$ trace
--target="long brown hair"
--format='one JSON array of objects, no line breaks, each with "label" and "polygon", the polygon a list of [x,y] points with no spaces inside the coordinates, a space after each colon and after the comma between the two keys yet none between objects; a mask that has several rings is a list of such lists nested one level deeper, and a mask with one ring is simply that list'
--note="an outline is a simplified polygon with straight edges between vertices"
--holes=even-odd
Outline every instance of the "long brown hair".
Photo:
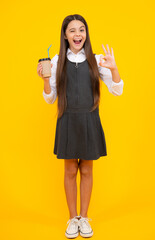
[{"label": "long brown hair", "polygon": [[84,45],[83,45],[88,63],[92,84],[94,103],[94,104],[91,110],[92,111],[96,109],[99,104],[100,94],[100,88],[99,73],[97,63],[94,54],[93,54],[91,45],[90,40],[88,26],[85,20],[81,15],[75,14],[74,15],[70,15],[66,17],[63,21],[61,29],[61,39],[60,47],[59,56],[57,64],[56,79],[56,84],[58,100],[58,109],[57,107],[58,114],[58,118],[60,118],[63,114],[67,106],[66,91],[67,78],[66,73],[66,65],[67,59],[66,53],[69,46],[68,40],[64,38],[67,26],[72,20],[78,20],[84,23],[84,24],[86,28],[86,39]]}]

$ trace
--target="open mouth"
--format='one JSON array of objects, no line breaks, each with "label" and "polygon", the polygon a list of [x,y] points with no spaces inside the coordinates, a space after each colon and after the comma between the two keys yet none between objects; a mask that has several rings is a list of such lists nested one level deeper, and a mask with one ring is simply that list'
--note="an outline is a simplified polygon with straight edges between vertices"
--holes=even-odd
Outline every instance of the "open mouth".
[{"label": "open mouth", "polygon": [[82,42],[82,38],[81,40],[73,40],[76,45],[78,45]]}]

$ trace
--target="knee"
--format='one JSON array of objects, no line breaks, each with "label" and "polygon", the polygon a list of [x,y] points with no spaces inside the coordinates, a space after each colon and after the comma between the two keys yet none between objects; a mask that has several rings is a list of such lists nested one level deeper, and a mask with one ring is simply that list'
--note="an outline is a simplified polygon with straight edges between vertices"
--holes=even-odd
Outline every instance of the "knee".
[{"label": "knee", "polygon": [[86,163],[84,164],[80,163],[79,168],[81,177],[82,176],[86,176],[86,177],[91,175],[92,173],[92,164],[88,164]]},{"label": "knee", "polygon": [[78,162],[76,161],[65,160],[67,161],[65,165],[65,175],[70,178],[72,178],[76,177],[78,170]]}]

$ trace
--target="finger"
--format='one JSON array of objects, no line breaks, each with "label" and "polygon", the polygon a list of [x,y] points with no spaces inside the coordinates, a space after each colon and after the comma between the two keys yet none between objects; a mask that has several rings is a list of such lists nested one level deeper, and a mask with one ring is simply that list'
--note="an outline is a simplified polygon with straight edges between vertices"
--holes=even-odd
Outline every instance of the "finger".
[{"label": "finger", "polygon": [[102,65],[99,65],[106,68],[109,66],[105,63],[102,63]]},{"label": "finger", "polygon": [[105,58],[104,57],[102,54],[100,57],[100,61]]},{"label": "finger", "polygon": [[105,53],[106,55],[107,53],[107,52],[103,44],[102,43],[102,47]]},{"label": "finger", "polygon": [[100,61],[99,65],[102,67],[105,67],[106,65],[106,63],[104,62],[101,63]]},{"label": "finger", "polygon": [[38,68],[37,72],[38,70],[39,72],[42,71],[42,68]]},{"label": "finger", "polygon": [[101,55],[100,58],[100,62],[102,60],[106,60],[107,59],[107,55],[105,56]]},{"label": "finger", "polygon": [[42,66],[38,65],[37,68],[37,70],[41,70],[39,69],[42,68]]},{"label": "finger", "polygon": [[113,47],[112,49],[111,47],[112,56],[114,57]]},{"label": "finger", "polygon": [[101,53],[100,59],[103,58],[107,58],[106,54],[105,56],[102,54]]},{"label": "finger", "polygon": [[106,44],[109,56],[110,54],[111,56],[110,50],[108,44]]}]

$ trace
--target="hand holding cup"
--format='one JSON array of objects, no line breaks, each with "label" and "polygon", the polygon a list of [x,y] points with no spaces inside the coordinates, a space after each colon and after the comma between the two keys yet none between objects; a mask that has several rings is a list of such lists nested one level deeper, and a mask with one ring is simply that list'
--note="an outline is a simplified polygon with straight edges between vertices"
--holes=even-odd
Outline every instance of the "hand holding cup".
[{"label": "hand holding cup", "polygon": [[51,66],[52,68],[53,64],[51,64],[51,58],[49,56],[49,50],[52,45],[50,45],[48,49],[48,58],[43,58],[39,59],[38,63],[37,72],[40,77],[45,81],[49,81],[49,79],[51,76]]},{"label": "hand holding cup", "polygon": [[[46,75],[46,78],[43,74],[43,66],[41,62],[39,62],[37,66],[37,73],[39,76],[40,77],[45,81],[49,80],[50,75],[48,78]],[[51,64],[51,69],[53,66],[53,64]]]}]

